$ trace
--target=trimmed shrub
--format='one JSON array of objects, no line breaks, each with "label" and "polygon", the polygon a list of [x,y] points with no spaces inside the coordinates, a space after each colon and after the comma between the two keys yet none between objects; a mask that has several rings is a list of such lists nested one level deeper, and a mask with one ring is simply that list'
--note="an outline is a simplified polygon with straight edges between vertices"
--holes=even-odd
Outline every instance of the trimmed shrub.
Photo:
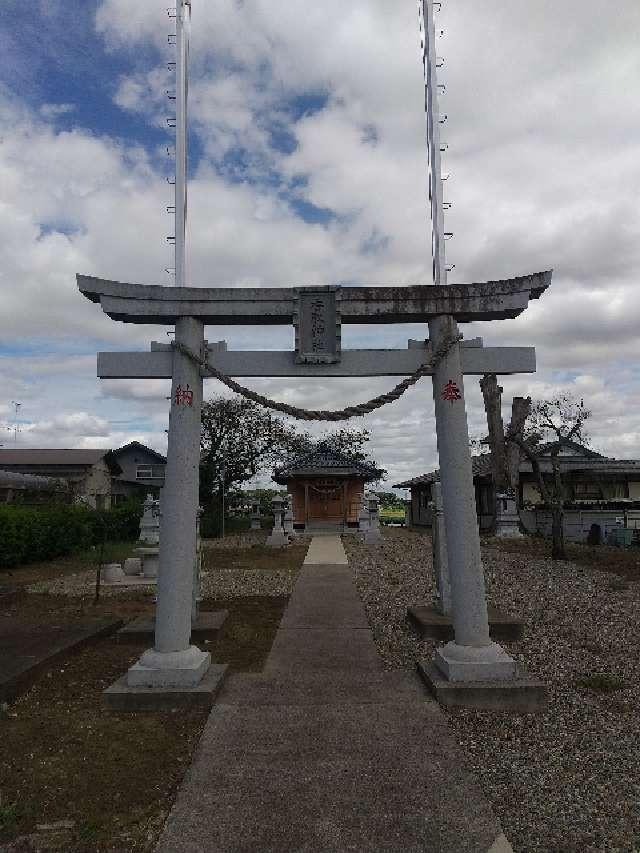
[{"label": "trimmed shrub", "polygon": [[83,507],[69,506],[65,505],[42,507],[24,507],[7,505],[0,507],[0,567],[7,567],[26,562],[51,559],[89,547],[92,543],[92,538],[89,517],[90,511]]},{"label": "trimmed shrub", "polygon": [[90,511],[90,521],[92,533],[92,544],[98,544],[102,541],[121,541],[132,542],[138,539],[140,521],[143,511],[143,503],[138,499],[133,498],[107,511]]},{"label": "trimmed shrub", "polygon": [[44,561],[86,549],[104,541],[134,541],[138,538],[140,517],[142,513],[142,506],[139,500],[131,500],[109,511],[96,511],[82,505],[65,505],[57,504],[28,507],[16,505],[0,505],[0,568],[6,568],[27,562]]}]

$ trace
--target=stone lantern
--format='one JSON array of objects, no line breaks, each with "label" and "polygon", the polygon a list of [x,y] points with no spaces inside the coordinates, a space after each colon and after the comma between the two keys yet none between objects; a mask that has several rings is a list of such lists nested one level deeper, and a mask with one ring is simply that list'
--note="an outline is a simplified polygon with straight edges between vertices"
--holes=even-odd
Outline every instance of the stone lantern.
[{"label": "stone lantern", "polygon": [[252,503],[251,514],[251,530],[261,530],[261,519],[260,504],[257,500]]},{"label": "stone lantern", "polygon": [[369,517],[369,524],[364,536],[364,543],[368,545],[380,545],[382,541],[379,518],[379,500],[378,496],[374,494],[370,494],[366,500]]},{"label": "stone lantern", "polygon": [[271,547],[281,547],[289,545],[289,541],[283,529],[283,507],[284,501],[281,496],[277,495],[273,498],[272,503],[274,518],[274,526],[272,532],[268,538],[266,544]]}]

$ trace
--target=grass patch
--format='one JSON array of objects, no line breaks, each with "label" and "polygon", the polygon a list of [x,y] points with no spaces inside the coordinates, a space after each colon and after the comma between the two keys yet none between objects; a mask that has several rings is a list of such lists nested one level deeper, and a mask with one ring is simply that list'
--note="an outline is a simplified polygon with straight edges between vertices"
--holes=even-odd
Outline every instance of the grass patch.
[{"label": "grass patch", "polygon": [[595,692],[606,693],[616,692],[625,688],[625,684],[624,679],[620,676],[608,673],[595,673],[584,676],[576,681],[576,686],[585,689]]},{"label": "grass patch", "polygon": [[0,803],[0,833],[4,832],[11,833],[15,832],[18,815],[18,804],[14,802],[15,803]]}]

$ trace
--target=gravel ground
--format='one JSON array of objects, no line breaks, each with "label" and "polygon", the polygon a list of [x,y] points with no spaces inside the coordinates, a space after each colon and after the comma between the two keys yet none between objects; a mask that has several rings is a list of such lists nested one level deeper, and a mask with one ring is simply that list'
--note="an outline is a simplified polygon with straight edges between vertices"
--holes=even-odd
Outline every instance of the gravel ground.
[{"label": "gravel ground", "polygon": [[[545,712],[537,714],[504,714],[457,709],[444,711],[517,853],[540,851],[547,853],[638,853],[640,849],[640,638],[638,630],[640,584],[625,582],[615,575],[565,563],[506,553],[492,542],[483,552],[489,603],[525,618],[526,626],[524,639],[504,646],[532,673],[548,684],[549,704]],[[405,620],[407,605],[430,602],[433,593],[430,539],[416,531],[385,531],[384,544],[378,549],[365,548],[354,536],[343,538],[379,651],[389,668],[410,668],[433,652],[434,642],[417,638]],[[581,679],[598,674],[606,675],[615,689],[607,692],[578,686]]]},{"label": "gravel ground", "polygon": [[[201,587],[203,598],[221,598],[251,596],[264,596],[275,597],[291,594],[297,573],[289,570],[279,570],[221,569],[223,570],[203,572],[201,578]],[[93,596],[95,589],[95,572],[84,572],[51,581],[44,581],[33,584],[26,589],[30,592],[75,597]],[[138,585],[129,587],[101,585],[101,596],[108,597],[125,595],[142,592],[155,594],[156,585]]]},{"label": "gravel ground", "polygon": [[288,570],[277,570],[223,569],[218,571],[202,572],[201,585],[203,597],[220,599],[232,597],[249,596],[259,596],[276,597],[291,594],[298,571]]},{"label": "gravel ground", "polygon": [[[54,595],[62,595],[72,597],[86,597],[95,595],[96,573],[95,569],[68,575],[50,580],[43,580],[27,586],[27,592]],[[139,584],[130,587],[124,586],[113,586],[102,583],[100,587],[100,597],[107,597],[121,596],[134,592],[151,593],[155,591],[155,584]]]},{"label": "gravel ground", "polygon": [[[290,594],[298,571],[289,568],[279,569],[222,568],[218,570],[203,570],[201,577],[201,587],[203,598],[220,598],[252,596],[263,596],[276,597]],[[47,581],[39,581],[27,587],[28,592],[75,597],[93,596],[95,589],[95,569],[62,577]],[[203,540],[203,548],[207,551],[221,551],[243,549],[265,544],[269,531],[248,531],[240,534],[229,535],[221,539]],[[114,586],[101,584],[101,595],[106,597],[127,595],[133,592],[155,594],[156,585]],[[300,537],[298,541],[304,543],[310,541],[310,537]]]}]

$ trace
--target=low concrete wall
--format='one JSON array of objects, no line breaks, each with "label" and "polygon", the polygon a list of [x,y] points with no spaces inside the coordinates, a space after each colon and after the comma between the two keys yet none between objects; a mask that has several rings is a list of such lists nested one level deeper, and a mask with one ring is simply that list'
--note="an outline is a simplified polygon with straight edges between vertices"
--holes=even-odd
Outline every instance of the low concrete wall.
[{"label": "low concrete wall", "polygon": [[[596,524],[600,526],[603,543],[609,532],[622,527],[640,529],[640,510],[636,509],[630,510],[614,509],[610,510],[600,509],[587,509],[575,510],[565,510],[564,519],[564,525],[565,537],[567,541],[582,542],[586,540],[592,525]],[[526,531],[530,533],[550,537],[552,528],[551,513],[545,510],[534,510],[520,510],[521,520]]]}]

